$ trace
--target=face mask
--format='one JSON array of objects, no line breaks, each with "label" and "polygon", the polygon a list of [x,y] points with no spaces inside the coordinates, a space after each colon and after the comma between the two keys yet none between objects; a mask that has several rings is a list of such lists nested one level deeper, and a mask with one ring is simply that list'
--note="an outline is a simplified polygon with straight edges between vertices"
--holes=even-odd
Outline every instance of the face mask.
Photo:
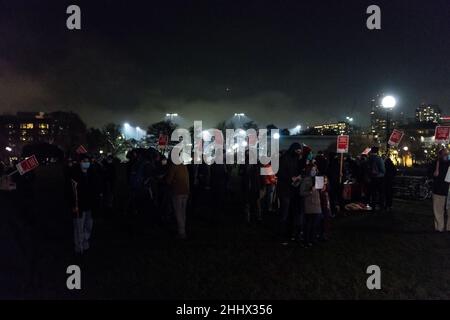
[{"label": "face mask", "polygon": [[90,162],[81,162],[81,169],[84,170],[88,170],[90,166]]},{"label": "face mask", "polygon": [[163,165],[167,165],[167,160],[162,160],[161,163]]}]

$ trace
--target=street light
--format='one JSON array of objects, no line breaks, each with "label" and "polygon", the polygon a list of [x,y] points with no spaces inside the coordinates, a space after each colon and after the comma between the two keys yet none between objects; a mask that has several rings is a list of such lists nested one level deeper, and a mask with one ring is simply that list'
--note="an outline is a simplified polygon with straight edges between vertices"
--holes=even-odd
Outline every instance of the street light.
[{"label": "street light", "polygon": [[390,126],[389,111],[393,109],[396,105],[396,99],[392,96],[387,95],[383,98],[381,103],[383,108],[386,109],[386,153],[389,157],[389,144]]},{"label": "street light", "polygon": [[387,109],[391,109],[395,107],[396,105],[396,99],[394,97],[390,96],[385,96],[382,100],[382,104],[383,108]]},{"label": "street light", "polygon": [[176,117],[178,117],[178,113],[167,113],[166,116],[167,117],[171,120]]},{"label": "street light", "polygon": [[6,149],[5,150],[9,152],[13,151],[12,150],[12,148],[8,146],[4,148]]}]

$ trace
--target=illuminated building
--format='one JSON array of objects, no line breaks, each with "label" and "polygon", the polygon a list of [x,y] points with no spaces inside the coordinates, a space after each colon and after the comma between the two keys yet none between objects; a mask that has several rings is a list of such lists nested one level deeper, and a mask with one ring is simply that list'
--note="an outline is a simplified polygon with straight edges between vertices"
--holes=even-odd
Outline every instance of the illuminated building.
[{"label": "illuminated building", "polygon": [[79,116],[71,112],[54,112],[50,113],[38,112],[19,112],[15,115],[0,115],[0,148],[10,147],[16,155],[20,155],[22,147],[28,144],[35,143],[49,143],[57,145],[63,150],[67,150],[75,144],[79,143],[85,139],[86,128]]},{"label": "illuminated building", "polygon": [[336,123],[322,124],[314,126],[313,128],[316,134],[321,135],[332,135],[349,134],[351,130],[349,123],[345,122],[338,122]]},{"label": "illuminated building", "polygon": [[439,123],[441,118],[441,112],[440,108],[436,105],[433,105],[421,104],[421,106],[416,109],[415,118],[417,123]]}]

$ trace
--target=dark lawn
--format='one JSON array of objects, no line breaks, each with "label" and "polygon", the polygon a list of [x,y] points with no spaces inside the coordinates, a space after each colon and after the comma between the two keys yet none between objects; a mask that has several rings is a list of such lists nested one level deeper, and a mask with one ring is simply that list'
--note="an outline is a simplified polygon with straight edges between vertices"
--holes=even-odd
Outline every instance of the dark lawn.
[{"label": "dark lawn", "polygon": [[[157,224],[147,216],[130,217],[121,215],[95,223],[91,249],[81,260],[73,256],[71,216],[64,210],[61,176],[57,167],[44,167],[37,170],[36,192],[33,213],[37,218],[34,224],[24,226],[18,207],[25,203],[11,194],[1,194],[0,259],[0,298],[76,299],[445,299],[450,298],[450,234],[435,234],[432,227],[433,220],[430,202],[414,202],[396,201],[393,215],[357,215],[333,219],[333,240],[309,249],[303,249],[296,245],[282,247],[275,239],[277,216],[266,217],[262,225],[246,226],[240,209],[224,208],[225,216],[205,208],[197,217],[188,217],[190,239],[184,243],[174,240],[171,226]],[[82,289],[79,293],[66,290],[66,267],[71,264],[79,264],[82,270]],[[380,265],[382,272],[382,291],[369,291],[366,287],[366,267],[373,264]],[[238,197],[237,192],[229,197]]]}]

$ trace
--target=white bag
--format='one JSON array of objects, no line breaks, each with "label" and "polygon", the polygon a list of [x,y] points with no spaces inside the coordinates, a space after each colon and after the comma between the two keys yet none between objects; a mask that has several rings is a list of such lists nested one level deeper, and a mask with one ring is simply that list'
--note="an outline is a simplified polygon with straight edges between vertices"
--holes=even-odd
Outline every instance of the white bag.
[{"label": "white bag", "polygon": [[450,167],[449,167],[444,180],[446,181],[444,182],[450,183]]}]

